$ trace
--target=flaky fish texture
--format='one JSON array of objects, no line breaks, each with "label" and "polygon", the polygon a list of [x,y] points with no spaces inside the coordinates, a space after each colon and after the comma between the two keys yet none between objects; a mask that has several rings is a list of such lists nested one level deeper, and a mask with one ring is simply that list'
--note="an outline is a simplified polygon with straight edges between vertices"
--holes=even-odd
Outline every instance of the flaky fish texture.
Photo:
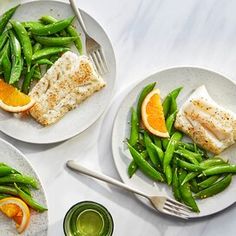
[{"label": "flaky fish texture", "polygon": [[231,145],[235,143],[236,137],[236,114],[231,111],[226,109],[215,102],[210,96],[207,91],[204,85],[196,89],[195,91],[182,106],[179,111],[176,118],[175,124],[175,128],[183,132],[191,137],[193,141],[203,148],[215,154],[218,154]]},{"label": "flaky fish texture", "polygon": [[63,117],[66,113],[75,108],[79,104],[94,93],[103,88],[106,84],[102,78],[96,73],[87,56],[78,56],[72,52],[67,52],[62,55],[46,73],[40,81],[35,86],[29,94],[36,102],[34,106],[30,110],[31,116],[38,122],[44,126],[50,125],[56,122]]}]

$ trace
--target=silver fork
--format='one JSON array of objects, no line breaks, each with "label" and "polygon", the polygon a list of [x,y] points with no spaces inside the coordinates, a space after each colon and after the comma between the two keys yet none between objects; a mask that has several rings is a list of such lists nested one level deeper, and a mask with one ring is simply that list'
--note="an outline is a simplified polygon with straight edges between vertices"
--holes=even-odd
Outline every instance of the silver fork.
[{"label": "silver fork", "polygon": [[167,197],[163,196],[150,196],[121,182],[103,174],[90,170],[78,164],[74,161],[73,160],[69,160],[68,162],[67,160],[67,166],[72,169],[84,174],[117,186],[132,192],[142,196],[146,198],[151,202],[155,209],[162,213],[166,214],[180,218],[186,219],[190,216],[190,212],[191,212],[189,207],[179,202]]},{"label": "silver fork", "polygon": [[94,64],[98,73],[101,75],[108,73],[108,68],[107,64],[101,45],[92,38],[89,35],[83,20],[78,7],[77,8],[75,0],[69,0],[73,10],[76,16],[85,35],[86,39],[86,50],[87,54],[90,58],[90,59]]}]

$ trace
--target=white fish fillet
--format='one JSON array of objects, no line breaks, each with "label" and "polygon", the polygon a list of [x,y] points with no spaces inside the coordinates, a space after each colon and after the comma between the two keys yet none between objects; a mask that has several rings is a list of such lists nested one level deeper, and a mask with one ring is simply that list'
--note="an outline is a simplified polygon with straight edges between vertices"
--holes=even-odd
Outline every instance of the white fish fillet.
[{"label": "white fish fillet", "polygon": [[218,154],[231,145],[235,143],[236,137],[236,114],[230,111],[219,105],[211,98],[206,89],[204,85],[195,90],[195,91],[188,99],[183,105],[180,109],[177,115],[175,124],[175,128],[180,130],[191,137],[196,143],[205,149],[213,153]]},{"label": "white fish fillet", "polygon": [[36,101],[35,105],[30,109],[30,113],[33,118],[41,124],[45,126],[55,123],[60,119],[68,112],[73,109],[84,100],[101,89],[106,85],[104,81],[95,71],[89,59],[85,56],[78,56],[71,52],[67,52],[59,58],[32,90],[29,95]]}]

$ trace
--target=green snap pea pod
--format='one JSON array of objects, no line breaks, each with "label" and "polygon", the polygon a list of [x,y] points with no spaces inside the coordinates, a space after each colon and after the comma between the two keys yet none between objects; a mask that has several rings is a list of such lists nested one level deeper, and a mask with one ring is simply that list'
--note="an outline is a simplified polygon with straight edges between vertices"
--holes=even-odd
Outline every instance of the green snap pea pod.
[{"label": "green snap pea pod", "polygon": [[11,62],[9,58],[8,52],[10,48],[9,39],[4,47],[4,52],[2,58],[2,67],[4,75],[4,80],[8,83],[10,79],[11,73]]},{"label": "green snap pea pod", "polygon": [[[172,129],[173,125],[175,120],[177,111],[176,111],[169,116],[168,117],[166,120],[166,124],[167,130],[170,136]],[[162,146],[166,148],[169,142],[169,138],[166,138],[162,139]]]},{"label": "green snap pea pod", "polygon": [[20,5],[18,5],[14,7],[5,12],[1,17],[0,15],[0,35],[2,34],[6,27],[9,21],[17,9]]},{"label": "green snap pea pod", "polygon": [[163,138],[162,141],[162,146],[164,150],[166,150],[169,142],[170,140],[170,138]]},{"label": "green snap pea pod", "polygon": [[153,138],[154,144],[161,149],[162,149],[162,143],[160,137],[158,137],[154,135]]},{"label": "green snap pea pod", "polygon": [[182,142],[181,141],[178,143],[178,147],[181,147],[190,151],[200,154],[201,156],[205,156],[206,152],[205,154],[205,151],[200,148],[196,145],[192,143],[188,143]]},{"label": "green snap pea pod", "polygon": [[36,189],[38,188],[38,184],[36,180],[33,178],[29,176],[26,176],[18,174],[10,174],[10,175],[2,177],[0,177],[0,184],[11,183],[18,183],[27,184],[31,186]]},{"label": "green snap pea pod", "polygon": [[197,183],[196,179],[193,179],[189,181],[190,186],[190,190],[194,193],[198,193],[200,191],[199,188],[198,184]]},{"label": "green snap pea pod", "polygon": [[4,46],[7,41],[8,37],[8,32],[6,31],[1,35],[0,36],[0,52],[1,50]]},{"label": "green snap pea pod", "polygon": [[37,65],[35,65],[32,67],[31,68],[29,72],[28,71],[24,79],[21,90],[23,93],[28,94],[30,89],[32,78],[34,74],[35,70],[35,69]]},{"label": "green snap pea pod", "polygon": [[15,172],[15,170],[8,166],[0,166],[0,177],[2,177],[6,176],[10,174],[14,174]]},{"label": "green snap pea pod", "polygon": [[0,194],[0,200],[8,197],[11,197],[11,195],[7,194]]},{"label": "green snap pea pod", "polygon": [[168,186],[169,185],[171,185],[172,181],[172,175],[173,177],[172,169],[170,165],[167,165],[165,170],[165,174]]},{"label": "green snap pea pod", "polygon": [[36,27],[32,26],[31,29],[32,33],[36,35],[44,36],[54,34],[61,31],[62,30],[66,28],[71,24],[75,17],[69,17],[69,18],[62,20],[56,22],[51,24],[39,26]]},{"label": "green snap pea pod", "polygon": [[151,145],[156,152],[157,155],[159,159],[159,163],[163,163],[164,153],[161,148],[160,148],[154,144],[152,142]]},{"label": "green snap pea pod", "polygon": [[182,185],[186,183],[199,175],[200,172],[191,172],[189,173],[188,173],[181,184]]},{"label": "green snap pea pod", "polygon": [[2,193],[4,194],[8,194],[16,196],[18,196],[18,194],[15,188],[11,186],[6,186],[0,185],[0,192],[2,195]]},{"label": "green snap pea pod", "polygon": [[172,159],[176,146],[178,142],[182,137],[182,134],[179,132],[175,132],[171,137],[165,152],[163,160],[163,169],[165,173],[166,168],[170,163]]},{"label": "green snap pea pod", "polygon": [[182,160],[178,159],[180,158],[175,158],[177,159],[177,165],[182,168],[190,171],[197,172],[205,170],[205,168],[200,166],[201,165],[192,164]]},{"label": "green snap pea pod", "polygon": [[209,187],[217,181],[220,177],[219,175],[214,175],[207,178],[207,179],[199,183],[198,182],[198,186],[204,189]]},{"label": "green snap pea pod", "polygon": [[169,112],[171,104],[171,97],[172,95],[174,99],[176,99],[183,87],[178,87],[180,88],[177,88],[172,91],[167,95],[162,104],[165,118],[167,118],[167,116]]},{"label": "green snap pea pod", "polygon": [[129,142],[131,146],[133,146],[138,142],[139,136],[139,127],[137,113],[134,108],[131,108],[131,124],[130,135]]},{"label": "green snap pea pod", "polygon": [[44,48],[35,52],[32,57],[32,60],[36,60],[47,57],[48,56],[50,56],[56,54],[65,52],[70,50],[70,48],[60,47],[47,47],[49,48]]},{"label": "green snap pea pod", "polygon": [[41,27],[44,25],[40,22],[34,21],[27,21],[29,22],[24,22],[20,23],[25,27],[23,28],[28,28],[28,29],[32,28],[36,28]]},{"label": "green snap pea pod", "polygon": [[[74,42],[75,45],[79,53],[82,55],[83,53],[82,41],[81,36],[77,31],[71,24],[70,26],[68,26],[66,30],[67,30],[67,31],[71,37],[75,37],[77,38]],[[56,19],[51,16],[43,16],[42,18],[41,16],[41,21],[45,23],[53,23],[57,22],[57,19]],[[61,30],[61,34],[67,34],[62,31]]]},{"label": "green snap pea pod", "polygon": [[153,145],[152,141],[147,132],[145,132],[144,135],[144,140],[147,152],[149,156],[151,161],[155,167],[160,166],[160,163],[157,155],[156,150],[153,146],[152,143]]},{"label": "green snap pea pod", "polygon": [[172,114],[177,112],[177,104],[176,99],[173,95],[172,93],[171,98],[171,103],[169,111],[169,114]]},{"label": "green snap pea pod", "polygon": [[12,54],[12,65],[11,74],[9,82],[10,84],[14,84],[19,81],[20,77],[21,77],[21,73],[23,69],[23,61],[21,55],[21,46],[18,40],[15,35],[14,35],[12,31],[9,31],[10,41],[11,50]]},{"label": "green snap pea pod", "polygon": [[42,45],[41,44],[37,42],[33,47],[33,53],[34,53],[39,50],[42,49]]},{"label": "green snap pea pod", "polygon": [[[137,170],[138,169],[138,165],[136,164],[134,160],[132,160],[128,167],[128,174],[129,178],[131,178]],[[148,156],[147,151],[146,150],[142,152],[140,154],[145,160]]]},{"label": "green snap pea pod", "polygon": [[36,61],[35,60],[35,64],[40,65],[53,65],[53,64],[50,60],[46,58],[41,58],[43,59],[40,59]]},{"label": "green snap pea pod", "polygon": [[221,164],[221,165],[211,167],[207,169],[202,172],[204,176],[216,175],[224,173],[236,173],[236,165],[225,164]]},{"label": "green snap pea pod", "polygon": [[156,84],[156,82],[152,82],[154,83],[151,83],[144,87],[141,92],[138,100],[137,107],[137,111],[138,119],[140,122],[141,116],[141,110],[142,104],[145,98],[154,88]]},{"label": "green snap pea pod", "polygon": [[227,163],[222,159],[217,157],[213,157],[213,158],[208,159],[201,162],[200,165],[202,167],[207,168],[218,165],[225,164]]},{"label": "green snap pea pod", "polygon": [[28,72],[29,72],[31,65],[33,50],[32,52],[32,47],[30,39],[28,34],[26,30],[23,25],[19,22],[14,20],[12,20],[10,21],[12,25],[14,30],[16,33],[18,37],[23,50],[24,56],[25,61],[26,61]]},{"label": "green snap pea pod", "polygon": [[192,163],[197,165],[199,164],[198,157],[200,156],[201,159],[201,156],[195,153],[193,153],[190,151],[180,148],[178,149],[174,152]]},{"label": "green snap pea pod", "polygon": [[219,193],[226,189],[230,184],[232,179],[232,174],[228,174],[222,179],[218,181],[209,187],[205,189],[202,190],[196,194],[194,195],[196,196],[193,197],[202,199],[210,197]]},{"label": "green snap pea pod", "polygon": [[74,42],[77,38],[75,37],[51,37],[39,36],[35,36],[34,39],[41,44],[47,46],[66,46]]},{"label": "green snap pea pod", "polygon": [[15,188],[16,188],[18,194],[23,201],[33,209],[36,211],[41,212],[43,212],[47,210],[47,208],[46,208],[40,204],[29,195],[27,194],[23,191],[15,184]]},{"label": "green snap pea pod", "polygon": [[[192,195],[189,184],[187,183],[186,183],[182,185],[179,185],[179,188],[181,196],[182,201],[187,205],[195,212],[199,212],[198,206],[197,205]],[[185,174],[180,174],[180,175],[179,179],[182,180],[185,178]]]},{"label": "green snap pea pod", "polygon": [[177,201],[181,201],[181,197],[179,187],[180,183],[179,185],[178,170],[177,168],[174,168],[173,176],[172,181],[172,191],[174,196]]},{"label": "green snap pea pod", "polygon": [[134,160],[139,167],[142,172],[146,175],[154,180],[162,182],[164,182],[164,178],[161,173],[156,170],[145,160],[142,157],[129,143],[127,143],[129,150]]},{"label": "green snap pea pod", "polygon": [[35,80],[40,80],[42,77],[41,73],[40,68],[41,67],[37,66],[34,71],[33,78]]}]

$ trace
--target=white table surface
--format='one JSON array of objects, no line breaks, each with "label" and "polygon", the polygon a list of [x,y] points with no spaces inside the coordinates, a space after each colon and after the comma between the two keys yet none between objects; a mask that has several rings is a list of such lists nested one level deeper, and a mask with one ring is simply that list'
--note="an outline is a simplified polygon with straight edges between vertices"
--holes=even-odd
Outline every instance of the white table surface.
[{"label": "white table surface", "polygon": [[[64,215],[71,206],[79,201],[90,200],[96,201],[107,207],[113,216],[115,227],[114,236],[145,236],[156,235],[187,236],[204,235],[208,236],[225,235],[236,235],[235,221],[236,217],[236,209],[235,205],[217,215],[206,218],[186,222],[171,218],[162,216],[144,206],[131,194],[84,176],[73,173],[65,167],[65,162],[70,159],[75,159],[86,166],[102,172],[115,178],[119,179],[112,157],[111,146],[111,134],[113,121],[120,102],[133,84],[151,74],[162,69],[175,66],[190,65],[207,68],[219,72],[232,79],[236,80],[236,1],[230,0],[184,0],[180,1],[166,0],[93,0],[78,0],[79,7],[94,17],[104,28],[111,40],[115,51],[117,63],[117,80],[114,98],[106,112],[93,126],[80,135],[68,141],[52,145],[33,145],[14,140],[1,133],[0,136],[14,145],[24,153],[38,173],[46,191],[49,209],[49,236],[63,236],[62,224]],[[0,0],[0,9],[11,6],[18,1]]]}]

